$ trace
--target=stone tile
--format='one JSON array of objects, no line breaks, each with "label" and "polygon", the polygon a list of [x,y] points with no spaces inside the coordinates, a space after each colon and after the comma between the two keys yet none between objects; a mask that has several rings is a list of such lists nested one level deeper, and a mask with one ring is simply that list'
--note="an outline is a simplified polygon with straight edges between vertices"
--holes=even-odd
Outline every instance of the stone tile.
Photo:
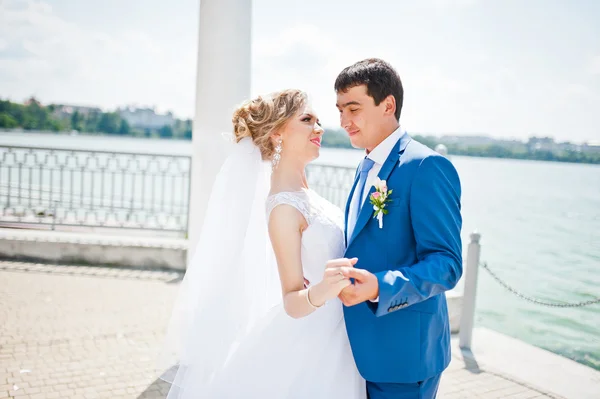
[{"label": "stone tile", "polygon": [[[155,378],[153,369],[178,286],[169,282],[182,277],[177,273],[113,269],[109,268],[44,265],[0,261],[0,297],[3,301],[0,310],[0,399],[49,399],[60,398],[75,399],[116,398],[163,399],[168,391],[169,385]],[[497,398],[526,399],[558,396],[538,391],[510,376],[504,376],[477,364],[468,363],[456,354],[442,378],[438,397],[446,399],[477,398]],[[18,390],[13,389],[15,384],[19,386]]]}]

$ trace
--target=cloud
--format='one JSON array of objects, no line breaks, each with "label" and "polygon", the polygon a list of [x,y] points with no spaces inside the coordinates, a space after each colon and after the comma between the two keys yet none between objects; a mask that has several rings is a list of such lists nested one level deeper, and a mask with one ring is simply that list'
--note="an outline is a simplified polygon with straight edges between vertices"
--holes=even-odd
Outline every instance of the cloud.
[{"label": "cloud", "polygon": [[563,103],[575,100],[591,102],[595,102],[594,101],[600,105],[600,97],[597,92],[587,85],[579,83],[571,83],[566,85],[564,89],[565,95]]},{"label": "cloud", "polygon": [[459,8],[470,7],[478,4],[481,0],[431,0],[425,4],[429,4],[436,8],[441,8],[445,9],[454,8]]},{"label": "cloud", "polygon": [[[473,96],[473,82],[463,76],[453,76],[444,68],[444,64],[423,64],[393,47],[389,48],[375,44],[368,46],[355,47],[313,25],[303,24],[289,27],[276,35],[258,38],[255,44],[253,58],[253,95],[269,92],[289,87],[295,87],[308,91],[311,95],[313,107],[326,127],[339,127],[339,115],[335,105],[336,100],[333,85],[338,73],[345,67],[359,60],[369,57],[379,57],[391,63],[398,71],[403,81],[406,99],[402,114],[402,123],[408,128],[429,131],[446,131],[449,125],[463,125],[465,119],[483,106]],[[493,78],[493,71],[487,70],[476,78],[490,85],[499,85],[498,81]]]},{"label": "cloud", "polygon": [[[350,24],[356,18],[354,5],[345,13],[332,7],[324,7],[322,19],[309,16],[288,18],[281,22],[283,9],[273,11],[272,22],[253,26],[252,73],[252,95],[290,87],[304,89],[312,95],[314,108],[327,126],[339,126],[332,82],[344,67],[366,57],[380,57],[394,65],[402,77],[406,93],[401,123],[411,132],[487,132],[493,134],[527,134],[531,131],[585,137],[597,134],[597,121],[592,117],[599,101],[600,54],[587,58],[580,57],[579,73],[562,74],[560,64],[546,63],[543,51],[525,56],[519,52],[509,53],[486,35],[486,22],[498,17],[486,7],[481,8],[482,35],[473,35],[454,26],[460,21],[447,18],[453,12],[470,12],[481,0],[425,0],[421,2],[399,2],[394,12],[382,15],[377,7],[360,8],[360,25]],[[178,116],[192,116],[194,111],[197,17],[188,11],[193,6],[177,8],[172,17],[140,1],[102,24],[86,25],[83,21],[92,19],[90,14],[99,11],[91,6],[74,7],[65,15],[52,7],[53,1],[0,0],[0,96],[20,101],[33,94],[45,102],[63,102],[97,105],[108,109],[128,104],[159,105],[159,111],[173,109]],[[503,43],[519,43],[520,38],[503,37]],[[569,123],[577,120],[578,130],[570,128]],[[588,46],[577,51],[590,54]],[[147,10],[148,14],[138,15],[140,10]]]},{"label": "cloud", "polygon": [[419,69],[418,73],[411,76],[411,81],[405,82],[405,86],[407,85],[414,87],[419,90],[430,92],[442,91],[450,94],[467,93],[469,90],[469,86],[466,81],[462,81],[457,77],[451,77],[446,74],[440,66],[436,65],[431,65],[424,68]]},{"label": "cloud", "polygon": [[61,102],[100,105],[111,108],[133,103],[144,105],[162,104],[171,109],[187,110],[186,116],[191,116],[193,108],[196,48],[190,48],[189,52],[173,54],[175,50],[166,43],[154,39],[146,32],[130,30],[124,32],[98,31],[65,20],[55,13],[51,5],[42,1],[20,0],[0,1],[0,81],[4,93],[11,93],[11,100],[20,101],[33,94],[43,102]]},{"label": "cloud", "polygon": [[373,45],[368,48],[355,48],[343,42],[336,37],[313,25],[307,24],[298,24],[283,30],[278,34],[265,37],[257,38],[253,50],[253,95],[269,92],[291,87],[297,88],[307,91],[311,97],[311,101],[322,122],[327,126],[337,127],[339,123],[339,114],[335,106],[336,97],[333,87],[336,78],[343,68],[359,60],[369,57],[379,57],[393,61],[389,55],[397,52],[391,52],[377,45]]},{"label": "cloud", "polygon": [[253,66],[257,74],[276,79],[281,78],[289,80],[307,75],[321,74],[332,51],[336,51],[334,42],[327,38],[317,27],[310,25],[298,25],[284,30],[278,35],[257,40],[253,49]]},{"label": "cloud", "polygon": [[600,55],[596,55],[598,56],[593,57],[588,64],[588,65],[587,69],[590,74],[595,75],[600,75]]},{"label": "cloud", "polygon": [[333,90],[333,84],[336,74],[340,70],[335,71],[331,64],[342,56],[343,51],[338,43],[315,26],[302,24],[290,27],[275,35],[257,39],[253,49],[253,95],[279,90],[292,87],[301,89],[309,93],[313,107],[324,123],[331,126],[337,124],[337,115],[335,111],[335,96]]}]

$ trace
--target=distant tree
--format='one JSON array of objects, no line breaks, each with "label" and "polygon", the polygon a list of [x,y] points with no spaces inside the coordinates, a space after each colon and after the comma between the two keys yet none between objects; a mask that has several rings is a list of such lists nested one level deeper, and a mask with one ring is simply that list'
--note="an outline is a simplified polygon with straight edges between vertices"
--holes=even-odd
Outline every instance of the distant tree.
[{"label": "distant tree", "polygon": [[102,113],[98,125],[98,131],[111,134],[114,134],[118,132],[120,128],[120,116],[116,113]]},{"label": "distant tree", "polygon": [[71,129],[73,129],[79,131],[83,131],[84,129],[84,117],[77,111],[76,111],[72,114],[70,123],[71,125]]},{"label": "distant tree", "polygon": [[512,152],[508,149],[507,148],[500,145],[494,145],[496,144],[485,147],[482,153],[488,156],[500,158],[508,158],[511,156]]},{"label": "distant tree", "polygon": [[125,119],[121,119],[121,121],[118,133],[122,135],[126,135],[130,134],[130,128],[129,124]]},{"label": "distant tree", "polygon": [[100,112],[92,112],[88,113],[85,119],[83,131],[92,133],[100,131],[98,126],[102,115]]},{"label": "distant tree", "polygon": [[158,131],[160,137],[163,138],[169,138],[173,137],[173,130],[171,126],[169,125],[163,125]]},{"label": "distant tree", "polygon": [[183,132],[183,138],[190,140],[192,139],[192,135],[193,127],[192,120],[189,119],[184,121]]},{"label": "distant tree", "polygon": [[32,97],[26,103],[24,115],[25,117],[23,121],[23,128],[30,130],[37,130],[35,129],[44,130],[50,128],[49,119],[49,114],[48,110],[41,105],[39,101]]},{"label": "distant tree", "polygon": [[322,140],[322,144],[324,147],[343,148],[352,148],[347,134],[344,130],[340,129],[334,129],[326,128]]},{"label": "distant tree", "polygon": [[10,129],[15,128],[17,128],[19,125],[18,121],[12,116],[6,112],[0,112],[0,128]]},{"label": "distant tree", "polygon": [[[159,128],[151,128],[133,127],[116,113],[106,113],[92,110],[85,113],[76,111],[70,115],[55,112],[60,106],[53,105],[43,106],[36,98],[32,97],[22,104],[0,99],[0,128],[9,129],[19,128],[33,130],[69,131],[75,129],[82,133],[98,133],[127,135],[136,137],[192,139],[193,121],[189,119],[181,120],[177,118],[172,126],[166,125]],[[493,144],[470,145],[468,140],[463,141],[459,138],[446,141],[442,138],[429,135],[413,135],[414,139],[433,149],[439,144],[446,145],[449,155],[461,155],[470,156],[569,162],[592,163],[600,164],[600,153],[582,151],[580,147],[567,142],[563,143],[556,143],[553,138],[544,136],[533,136],[525,143],[513,141],[489,141]],[[352,148],[345,130],[327,128],[323,137],[323,147]]]},{"label": "distant tree", "polygon": [[12,103],[6,100],[0,100],[0,113],[8,112],[9,111],[12,104]]},{"label": "distant tree", "polygon": [[433,150],[439,144],[438,140],[434,137],[425,136],[421,135],[415,135],[413,138],[417,141]]}]

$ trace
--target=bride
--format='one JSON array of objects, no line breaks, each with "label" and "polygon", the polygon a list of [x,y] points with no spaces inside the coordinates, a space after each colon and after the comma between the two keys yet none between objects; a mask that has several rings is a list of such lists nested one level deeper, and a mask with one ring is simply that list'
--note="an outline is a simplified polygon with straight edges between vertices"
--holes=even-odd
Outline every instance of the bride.
[{"label": "bride", "polygon": [[346,332],[341,301],[337,297],[341,290],[352,283],[341,274],[341,269],[355,264],[357,259],[344,259],[343,213],[308,187],[304,167],[319,156],[323,130],[303,91],[286,90],[245,102],[234,113],[232,118],[235,143],[214,184],[197,247],[183,279],[168,331],[163,366],[170,366],[160,377],[172,384],[168,399],[209,398],[335,398],[366,399],[365,382],[357,371]]}]

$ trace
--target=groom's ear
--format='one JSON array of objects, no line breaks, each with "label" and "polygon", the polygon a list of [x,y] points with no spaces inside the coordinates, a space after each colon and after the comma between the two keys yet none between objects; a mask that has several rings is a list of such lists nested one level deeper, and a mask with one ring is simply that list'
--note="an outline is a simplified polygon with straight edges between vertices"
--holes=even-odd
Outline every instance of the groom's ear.
[{"label": "groom's ear", "polygon": [[396,103],[395,98],[393,95],[389,95],[381,102],[383,102],[384,108],[384,114],[386,115],[390,115],[394,116],[395,115],[396,107]]}]

